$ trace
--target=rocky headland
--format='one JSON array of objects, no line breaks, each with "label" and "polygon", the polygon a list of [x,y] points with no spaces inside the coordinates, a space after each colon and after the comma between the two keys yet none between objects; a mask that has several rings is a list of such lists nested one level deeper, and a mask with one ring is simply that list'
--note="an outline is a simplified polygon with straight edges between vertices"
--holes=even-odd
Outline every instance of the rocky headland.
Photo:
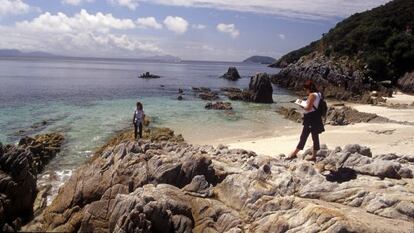
[{"label": "rocky headland", "polygon": [[[303,95],[303,85],[306,80],[313,80],[324,94],[326,98],[330,98],[343,101],[350,101],[371,104],[375,104],[382,101],[382,97],[388,97],[392,95],[393,89],[371,79],[366,73],[367,71],[362,70],[354,62],[346,58],[338,59],[329,58],[322,54],[315,52],[302,57],[297,61],[288,65],[280,70],[280,73],[272,76],[271,81],[281,87],[291,89]],[[370,95],[372,91],[376,92],[375,96]]]},{"label": "rocky headland", "polygon": [[181,142],[141,140],[137,142],[131,141],[124,141],[106,148],[88,163],[80,167],[60,190],[58,195],[51,205],[34,221],[22,229],[29,231],[89,232],[306,232],[413,232],[414,228],[413,169],[414,157],[410,155],[387,154],[383,155],[372,155],[369,148],[357,145],[350,145],[343,148],[330,149],[323,147],[315,164],[298,159],[291,161],[285,160],[283,155],[273,157],[258,155],[253,152],[239,149],[230,149],[225,146],[196,146]]}]

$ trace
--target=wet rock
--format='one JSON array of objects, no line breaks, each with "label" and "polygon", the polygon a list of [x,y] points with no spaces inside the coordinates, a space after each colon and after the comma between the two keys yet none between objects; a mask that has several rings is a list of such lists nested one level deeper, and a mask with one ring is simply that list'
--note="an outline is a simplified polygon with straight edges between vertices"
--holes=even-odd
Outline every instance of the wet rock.
[{"label": "wet rock", "polygon": [[269,77],[267,73],[263,73],[252,76],[249,84],[249,91],[251,94],[251,100],[252,102],[261,103],[273,103],[273,97],[272,99],[273,90],[271,82]]},{"label": "wet rock", "polygon": [[238,71],[236,67],[229,67],[228,72],[221,76],[221,78],[222,78],[233,81],[236,81],[241,78]]},{"label": "wet rock", "polygon": [[238,89],[241,91],[228,91],[223,94],[228,97],[230,100],[239,101],[243,101],[250,102],[251,100],[251,94],[250,92],[245,90],[242,90]]},{"label": "wet rock", "polygon": [[65,140],[63,135],[59,133],[51,133],[49,134],[45,134],[37,135],[34,137],[26,137],[22,138],[19,142],[19,146],[26,148],[32,152],[33,160],[33,165],[36,169],[36,174],[40,173],[43,169],[45,165],[59,153],[61,149],[61,147]]},{"label": "wet rock", "polygon": [[195,92],[211,92],[211,89],[206,87],[192,87],[192,90]]},{"label": "wet rock", "polygon": [[215,100],[219,99],[219,97],[217,93],[215,92],[202,92],[198,94],[198,97],[204,100]]},{"label": "wet rock", "polygon": [[231,103],[229,102],[219,102],[211,103],[213,102],[209,102],[205,105],[205,109],[223,110],[231,110],[233,109]]},{"label": "wet rock", "polygon": [[221,88],[220,91],[225,92],[230,92],[239,93],[243,91],[243,90],[239,88],[229,87],[224,87],[226,88]]}]

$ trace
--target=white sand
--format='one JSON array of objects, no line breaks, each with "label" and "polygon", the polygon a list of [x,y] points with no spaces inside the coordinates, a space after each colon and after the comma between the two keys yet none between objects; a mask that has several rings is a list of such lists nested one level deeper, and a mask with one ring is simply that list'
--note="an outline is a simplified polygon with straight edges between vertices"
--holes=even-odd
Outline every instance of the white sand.
[{"label": "white sand", "polygon": [[[327,144],[330,149],[336,146],[344,146],[348,144],[358,144],[367,146],[371,148],[373,154],[394,153],[401,154],[409,154],[414,155],[414,125],[407,125],[392,123],[361,123],[345,126],[326,126],[326,132],[320,135],[321,144]],[[257,138],[238,141],[228,141],[226,144],[231,148],[240,148],[254,151],[259,154],[271,155],[288,154],[295,148],[298,142],[302,127],[302,125],[298,124],[296,128],[290,130],[283,136],[275,136],[264,138]],[[358,111],[372,113],[397,121],[408,122],[414,122],[414,109],[393,109],[385,107],[372,106],[368,105],[353,105]],[[406,95],[399,93],[393,99],[393,103],[406,103],[411,104],[414,100],[414,96]],[[312,140],[310,136],[305,147],[312,147]],[[373,131],[384,131],[379,133]]]}]

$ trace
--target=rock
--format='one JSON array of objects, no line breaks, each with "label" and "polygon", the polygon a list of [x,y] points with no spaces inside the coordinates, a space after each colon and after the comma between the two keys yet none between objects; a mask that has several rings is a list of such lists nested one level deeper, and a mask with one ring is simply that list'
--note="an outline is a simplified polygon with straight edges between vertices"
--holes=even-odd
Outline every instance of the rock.
[{"label": "rock", "polygon": [[366,93],[369,98],[365,97],[366,99],[362,102],[371,101],[371,91],[376,89],[378,97],[383,96],[389,96],[393,89],[388,88],[380,83],[374,81],[368,77],[367,70],[362,69],[354,62],[348,59],[331,59],[317,52],[314,52],[306,56],[301,57],[297,62],[288,65],[281,69],[280,73],[272,76],[272,82],[282,87],[297,91],[303,96],[303,85],[306,80],[313,80],[319,88],[319,90],[323,92],[326,98],[331,98],[343,101],[355,101],[359,102]]},{"label": "rock", "polygon": [[333,125],[346,125],[355,123],[368,122],[386,122],[389,120],[387,119],[379,116],[375,114],[367,113],[360,112],[350,107],[346,106],[342,107],[329,107],[327,114],[326,121],[326,123]]},{"label": "rock", "polygon": [[236,100],[250,102],[251,100],[251,93],[249,91],[241,90],[239,91],[230,91],[225,93],[224,95],[225,95],[231,100]]},{"label": "rock", "polygon": [[40,173],[43,170],[44,166],[60,152],[61,147],[64,142],[64,136],[59,133],[51,133],[49,134],[45,134],[37,135],[34,137],[26,137],[22,138],[19,142],[19,146],[29,149],[32,153],[33,165],[36,169],[36,174]]},{"label": "rock", "polygon": [[37,192],[36,185],[37,177],[36,179],[37,171],[36,167],[33,167],[33,154],[27,149],[12,145],[7,145],[1,148],[0,159],[0,231],[7,229],[14,229],[11,231],[17,231],[20,226],[19,222],[27,222],[33,214],[33,204],[35,200]]},{"label": "rock", "polygon": [[238,71],[236,67],[229,67],[228,72],[221,76],[221,78],[222,78],[233,81],[236,81],[241,78]]},{"label": "rock", "polygon": [[303,114],[299,112],[298,112],[296,108],[292,108],[280,107],[275,111],[282,115],[287,119],[291,120],[298,123],[302,123],[303,121]]},{"label": "rock", "polygon": [[210,92],[212,91],[208,92],[205,91],[200,93],[199,92],[198,97],[204,100],[215,100],[219,99],[219,97],[217,93],[215,92]]},{"label": "rock", "polygon": [[251,78],[249,86],[249,91],[251,94],[251,100],[252,102],[261,103],[273,103],[273,97],[272,99],[273,90],[271,82],[269,76],[265,73],[261,73],[263,74],[258,74],[252,77]]},{"label": "rock", "polygon": [[406,73],[403,77],[398,80],[398,87],[404,92],[410,93],[414,93],[414,72],[410,72],[412,73]]},{"label": "rock", "polygon": [[223,110],[231,110],[233,109],[231,103],[229,102],[219,102],[211,103],[213,102],[208,102],[205,106],[206,109]]},{"label": "rock", "polygon": [[192,90],[195,92],[211,92],[211,89],[206,87],[192,87]]},{"label": "rock", "polygon": [[77,169],[68,182],[62,186],[57,197],[45,211],[40,230],[47,231],[93,232],[358,232],[411,232],[414,227],[414,200],[409,194],[413,192],[414,180],[408,177],[414,167],[411,156],[406,156],[406,164],[397,162],[404,157],[396,155],[371,156],[368,148],[356,144],[332,150],[323,145],[324,152],[315,166],[311,163],[297,159],[292,161],[256,154],[245,150],[229,149],[222,145],[216,148],[209,146],[198,146],[174,142],[154,142],[143,140],[137,142],[123,142],[109,147],[99,156]]},{"label": "rock", "polygon": [[195,176],[191,182],[191,183],[182,188],[182,190],[186,192],[187,194],[199,197],[211,197],[213,194],[213,186],[207,181],[203,175],[197,175],[199,176]]},{"label": "rock", "polygon": [[228,92],[239,93],[243,92],[243,90],[238,88],[230,87],[227,87],[219,89],[223,92]]}]

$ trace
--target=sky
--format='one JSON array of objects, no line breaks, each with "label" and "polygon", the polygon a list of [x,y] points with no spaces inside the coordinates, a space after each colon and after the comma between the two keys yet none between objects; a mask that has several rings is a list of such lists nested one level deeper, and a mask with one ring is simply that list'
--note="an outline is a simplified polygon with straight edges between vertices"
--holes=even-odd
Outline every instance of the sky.
[{"label": "sky", "polygon": [[384,4],[390,0],[241,0],[0,0],[0,49],[18,49],[24,51],[43,51],[60,55],[75,56],[128,58],[139,58],[158,55],[172,55],[188,60],[240,61],[252,55],[263,55],[277,58],[291,51],[306,45],[319,38],[343,19],[357,12],[361,12]]}]

